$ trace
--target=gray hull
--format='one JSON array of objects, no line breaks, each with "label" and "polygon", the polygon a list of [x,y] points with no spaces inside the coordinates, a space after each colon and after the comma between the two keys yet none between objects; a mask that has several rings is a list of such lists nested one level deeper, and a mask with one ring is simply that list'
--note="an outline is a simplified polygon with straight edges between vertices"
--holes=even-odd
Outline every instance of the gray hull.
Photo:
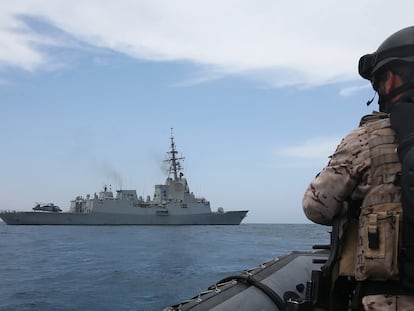
[{"label": "gray hull", "polygon": [[103,213],[68,213],[64,212],[60,213],[48,212],[4,212],[0,213],[0,217],[9,225],[239,225],[248,212],[246,211],[230,211],[223,213],[193,214],[187,215],[143,215],[125,214]]}]

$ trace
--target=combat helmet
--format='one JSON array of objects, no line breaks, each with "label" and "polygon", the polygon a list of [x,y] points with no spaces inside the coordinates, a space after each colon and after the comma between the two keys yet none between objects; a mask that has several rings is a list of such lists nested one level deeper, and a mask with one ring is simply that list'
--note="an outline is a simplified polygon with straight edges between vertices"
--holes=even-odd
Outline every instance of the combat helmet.
[{"label": "combat helmet", "polygon": [[359,73],[363,78],[373,82],[375,77],[381,70],[392,63],[397,61],[406,62],[414,62],[414,25],[400,30],[388,37],[379,47],[376,52],[362,56],[359,61]]}]

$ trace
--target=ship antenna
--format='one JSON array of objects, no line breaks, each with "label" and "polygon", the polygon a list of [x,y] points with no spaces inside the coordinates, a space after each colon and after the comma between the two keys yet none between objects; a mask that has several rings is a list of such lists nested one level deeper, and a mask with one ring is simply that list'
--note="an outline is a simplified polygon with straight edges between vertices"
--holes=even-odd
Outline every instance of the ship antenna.
[{"label": "ship antenna", "polygon": [[180,160],[184,160],[184,157],[177,157],[177,155],[178,151],[176,151],[175,142],[174,144],[173,128],[171,128],[171,132],[170,141],[171,139],[170,151],[166,153],[169,154],[168,158],[166,161],[170,162],[169,175],[173,173],[175,182],[177,179],[178,181],[178,174],[182,169],[182,167],[179,161]]}]

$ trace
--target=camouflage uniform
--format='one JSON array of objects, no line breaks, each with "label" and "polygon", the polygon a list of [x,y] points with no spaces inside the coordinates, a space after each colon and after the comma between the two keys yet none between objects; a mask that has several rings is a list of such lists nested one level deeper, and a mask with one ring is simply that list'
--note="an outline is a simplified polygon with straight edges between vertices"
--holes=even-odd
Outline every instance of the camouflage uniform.
[{"label": "camouflage uniform", "polygon": [[371,162],[370,150],[368,142],[369,135],[365,126],[361,125],[344,138],[332,156],[328,164],[315,178],[311,183],[305,193],[303,201],[304,212],[308,218],[316,223],[324,225],[331,225],[335,216],[339,215],[343,206],[343,202],[349,198],[356,201],[363,200],[370,189],[369,178],[369,170]]},{"label": "camouflage uniform", "polygon": [[[335,217],[344,214],[344,204],[347,200],[362,201],[361,212],[359,219],[359,226],[355,227],[358,233],[353,233],[351,241],[354,245],[342,248],[348,253],[342,255],[342,261],[352,257],[352,261],[341,265],[346,267],[342,272],[340,263],[340,274],[353,276],[357,281],[372,280],[398,280],[397,253],[399,222],[402,211],[401,207],[400,188],[395,182],[396,175],[401,169],[396,150],[397,146],[395,138],[395,133],[390,126],[388,114],[382,113],[375,113],[361,119],[360,126],[344,138],[332,156],[328,164],[315,178],[311,183],[305,193],[303,201],[304,212],[309,219],[319,224],[326,225],[331,225]],[[408,296],[391,296],[381,292],[375,295],[365,296],[362,301],[365,310],[414,310],[414,297]],[[380,225],[380,247],[373,249],[369,249],[367,240],[364,235],[374,223],[376,231]],[[395,220],[386,224],[382,223],[385,218]],[[379,252],[383,253],[383,259],[379,256]],[[382,260],[379,268],[377,264]]]}]

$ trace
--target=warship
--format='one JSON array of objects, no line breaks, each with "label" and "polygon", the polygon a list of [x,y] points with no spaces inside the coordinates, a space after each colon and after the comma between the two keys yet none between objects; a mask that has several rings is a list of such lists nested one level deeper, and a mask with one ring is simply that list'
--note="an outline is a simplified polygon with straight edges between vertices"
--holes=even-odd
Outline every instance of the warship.
[{"label": "warship", "polygon": [[[88,194],[86,197],[78,196],[71,202],[69,212],[64,212],[56,208],[40,208],[38,203],[32,211],[0,211],[0,218],[9,225],[239,225],[249,212],[247,210],[237,211],[225,211],[220,206],[216,211],[212,211],[209,201],[204,198],[197,197],[190,191],[188,183],[182,172],[183,168],[180,161],[185,159],[178,156],[172,131],[171,130],[170,143],[170,149],[167,153],[167,157],[165,161],[169,163],[168,177],[163,185],[156,185],[152,200],[149,195],[145,200],[140,195],[138,198],[136,190],[117,190],[115,196],[111,189],[106,186],[99,193],[92,196]],[[54,206],[52,202],[46,206]]]}]

